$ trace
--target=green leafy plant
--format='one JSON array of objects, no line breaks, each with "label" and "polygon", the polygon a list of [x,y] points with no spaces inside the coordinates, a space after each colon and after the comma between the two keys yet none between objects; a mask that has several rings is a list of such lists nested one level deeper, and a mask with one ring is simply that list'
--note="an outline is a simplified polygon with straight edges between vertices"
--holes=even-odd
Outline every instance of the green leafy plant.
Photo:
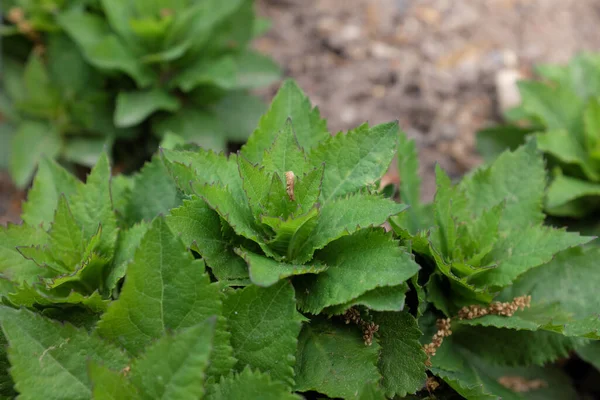
[{"label": "green leafy plant", "polygon": [[[12,175],[19,186],[27,185],[42,154],[65,161],[92,167],[105,146],[116,146],[114,154],[119,161],[136,166],[136,158],[143,160],[156,149],[158,142],[171,132],[186,140],[220,151],[226,149],[228,142],[244,142],[265,108],[260,99],[249,94],[248,90],[268,84],[279,78],[280,70],[270,59],[249,48],[252,39],[264,31],[266,23],[255,18],[252,0],[160,2],[103,0],[99,2],[83,1],[14,2],[4,7],[8,20],[13,23],[2,30],[6,42],[3,47],[4,64],[3,85],[6,89],[0,101],[3,142],[12,142],[9,162]],[[236,119],[227,118],[230,109],[240,109]]]},{"label": "green leafy plant", "polygon": [[[51,159],[42,161],[24,208],[23,225],[1,228],[0,269],[2,276],[0,318],[4,340],[0,392],[7,396],[66,398],[288,399],[307,397],[362,399],[443,396],[526,398],[525,388],[537,396],[569,399],[575,392],[561,370],[542,366],[574,349],[594,363],[598,340],[596,249],[578,246],[592,239],[542,226],[543,160],[532,144],[502,155],[492,166],[480,169],[456,185],[438,170],[438,193],[432,206],[420,205],[415,144],[399,133],[396,123],[360,127],[331,137],[322,118],[295,83],[286,81],[241,152],[227,156],[191,145],[169,143],[133,177],[111,176],[107,155],[103,155],[83,185]],[[397,151],[402,179],[400,194],[410,209],[386,196],[379,182]],[[379,226],[388,222],[392,232]]]},{"label": "green leafy plant", "polygon": [[538,148],[546,154],[552,174],[545,203],[546,211],[552,215],[562,217],[582,217],[597,210],[597,202],[600,192],[600,103],[597,95],[600,90],[600,56],[590,54],[575,57],[568,66],[545,65],[538,68],[538,72],[545,81],[523,81],[518,84],[523,104],[507,114],[510,125],[491,128],[478,133],[478,148],[487,159],[491,159],[507,148],[514,148],[524,142],[526,136],[531,135],[535,137]]}]

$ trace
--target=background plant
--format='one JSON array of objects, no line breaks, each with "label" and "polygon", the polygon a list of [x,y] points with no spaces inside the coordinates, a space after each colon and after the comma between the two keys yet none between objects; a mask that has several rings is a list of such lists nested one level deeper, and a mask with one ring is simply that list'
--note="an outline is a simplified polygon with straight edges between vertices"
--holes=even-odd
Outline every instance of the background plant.
[{"label": "background plant", "polygon": [[[248,94],[247,90],[272,83],[279,75],[279,69],[270,59],[250,50],[250,41],[267,27],[264,21],[255,19],[252,0],[203,1],[199,2],[125,2],[105,1],[58,1],[42,2],[14,1],[3,5],[4,17],[13,24],[3,27],[4,84],[5,92],[1,102],[3,141],[12,143],[9,166],[16,183],[21,186],[27,183],[41,154],[88,166],[93,165],[104,147],[116,145],[115,154],[119,160],[127,159],[124,168],[135,167],[153,151],[167,132],[175,132],[186,140],[217,150],[225,150],[228,141],[244,142],[264,108],[259,99]],[[226,118],[229,109],[240,109],[237,119]]]},{"label": "background plant", "polygon": [[[541,156],[531,144],[500,156],[498,160],[454,185],[438,170],[438,193],[432,207],[420,205],[415,146],[399,133],[396,123],[360,127],[345,134],[329,135],[325,122],[294,82],[285,83],[241,152],[227,156],[194,146],[169,143],[133,177],[111,176],[107,155],[102,156],[84,185],[50,159],[42,162],[23,212],[24,225],[1,228],[0,257],[3,305],[0,309],[3,338],[8,344],[0,390],[7,396],[71,398],[241,398],[272,399],[310,397],[378,399],[413,396],[425,399],[433,389],[438,396],[525,398],[530,395],[569,399],[575,394],[567,377],[556,369],[541,366],[575,349],[592,361],[598,337],[596,249],[578,247],[592,239],[542,226],[541,200],[544,192],[544,168]],[[379,181],[397,151],[402,181],[400,193],[411,209],[384,196]],[[387,220],[394,229],[390,233],[378,226]]]},{"label": "background plant", "polygon": [[507,113],[507,117],[510,124],[481,131],[478,135],[478,148],[487,159],[491,159],[505,148],[514,148],[524,142],[527,135],[535,136],[538,148],[546,154],[552,175],[546,199],[546,210],[550,215],[569,217],[582,217],[596,210],[598,197],[600,193],[600,154],[599,150],[600,136],[600,105],[598,97],[600,90],[600,56],[592,54],[586,54],[574,57],[568,66],[543,65],[536,70],[544,81],[523,81],[518,84],[523,104]]}]

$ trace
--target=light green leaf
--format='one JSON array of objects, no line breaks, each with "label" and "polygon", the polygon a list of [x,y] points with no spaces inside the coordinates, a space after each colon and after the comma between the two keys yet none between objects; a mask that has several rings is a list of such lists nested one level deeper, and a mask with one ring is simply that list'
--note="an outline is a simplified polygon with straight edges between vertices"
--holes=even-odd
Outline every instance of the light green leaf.
[{"label": "light green leaf", "polygon": [[397,121],[369,128],[366,124],[345,134],[339,134],[324,141],[312,152],[310,158],[314,166],[325,162],[325,172],[321,192],[321,201],[322,205],[346,194],[355,192],[367,185],[374,184],[386,171],[394,156],[397,146],[398,126]]},{"label": "light green leaf", "polygon": [[92,137],[86,136],[84,137],[69,137],[64,144],[63,154],[62,155],[67,161],[85,166],[92,167],[97,163],[103,152],[106,148],[111,148],[114,141],[114,137]]},{"label": "light green leaf", "polygon": [[78,187],[76,192],[70,200],[71,209],[74,217],[83,229],[84,240],[89,241],[93,235],[97,233],[100,225],[102,230],[102,234],[98,248],[98,254],[107,258],[111,258],[114,253],[118,230],[116,216],[113,208],[110,187],[111,170],[107,154],[105,152],[100,158],[95,166],[87,177],[86,184]]},{"label": "light green leaf", "polygon": [[42,277],[48,276],[50,271],[41,268],[32,260],[25,258],[16,248],[20,246],[24,246],[45,245],[48,240],[47,234],[40,228],[33,227],[26,224],[18,225],[9,224],[8,226],[0,226],[0,273],[11,281],[18,284],[32,284]]},{"label": "light green leaf", "polygon": [[400,285],[380,287],[369,291],[347,303],[328,307],[323,310],[324,313],[330,315],[340,315],[345,313],[350,308],[357,305],[362,305],[373,311],[394,311],[398,312],[403,310],[405,305],[405,294],[408,289],[408,285],[404,283]]},{"label": "light green leaf", "polygon": [[544,195],[546,176],[543,159],[537,150],[534,142],[530,142],[513,152],[506,152],[497,158],[493,164],[479,168],[466,178],[458,185],[464,190],[469,202],[469,212],[476,216],[502,202],[506,202],[500,227],[500,231],[512,229],[517,230],[543,221],[544,217],[541,208]]},{"label": "light green leaf", "polygon": [[301,176],[297,176],[294,191],[295,197],[298,208],[293,214],[298,215],[308,212],[316,205],[320,194],[325,165],[321,165],[320,167],[315,168]]},{"label": "light green leaf", "polygon": [[94,400],[116,400],[123,399],[138,400],[141,398],[135,387],[132,385],[122,372],[113,371],[102,365],[94,363],[90,363],[88,367],[88,371],[92,385],[92,395]]},{"label": "light green leaf", "polygon": [[116,108],[114,118],[115,125],[122,128],[134,126],[140,124],[155,112],[160,111],[176,112],[181,106],[177,98],[165,91],[160,89],[150,89],[141,91],[129,92],[123,91],[118,94],[116,102]]},{"label": "light green leaf", "polygon": [[128,264],[134,259],[135,252],[139,246],[143,237],[149,228],[149,223],[141,222],[125,230],[121,230],[118,239],[111,269],[108,275],[105,286],[110,293],[117,285],[118,282],[125,276]]},{"label": "light green leaf", "polygon": [[256,163],[261,161],[265,150],[269,147],[288,119],[291,118],[299,145],[308,153],[318,144],[329,137],[325,120],[321,119],[320,114],[317,108],[312,108],[309,100],[293,80],[286,80],[272,102],[268,111],[260,120],[257,128],[242,149],[242,154],[249,160]]},{"label": "light green leaf", "polygon": [[426,381],[425,364],[427,357],[418,341],[422,334],[418,329],[416,320],[409,314],[405,312],[386,312],[374,314],[374,322],[379,325],[378,343],[383,348],[377,365],[383,377],[381,384],[386,394],[390,398],[397,396],[405,397],[408,393],[412,394],[421,389]]},{"label": "light green leaf", "polygon": [[99,16],[77,10],[73,10],[59,14],[57,18],[58,22],[65,31],[79,46],[87,61],[98,68],[110,71],[123,71],[133,78],[140,87],[147,87],[154,78],[152,71],[137,61],[136,55],[122,43],[116,35],[111,33],[110,29],[104,20]]},{"label": "light green leaf", "polygon": [[20,188],[24,188],[29,182],[38,164],[44,156],[50,158],[54,158],[59,154],[62,144],[62,140],[58,132],[52,127],[42,122],[28,121],[24,121],[18,127],[16,133],[12,138],[9,165],[11,176],[16,185]]},{"label": "light green leaf", "polygon": [[590,157],[595,160],[600,160],[600,99],[596,98],[595,99],[591,99],[587,105],[584,116],[585,147]]},{"label": "light green leaf", "polygon": [[239,360],[236,369],[240,370],[247,366],[259,369],[267,373],[274,379],[280,380],[290,386],[294,385],[294,367],[296,360],[295,355],[298,336],[303,318],[296,310],[296,304],[293,287],[289,282],[283,281],[268,288],[262,288],[252,285],[229,294],[224,302],[223,311],[228,320],[231,333],[231,341],[234,351],[234,356]]},{"label": "light green leaf", "polygon": [[77,187],[82,185],[75,177],[54,161],[44,157],[40,162],[31,190],[28,193],[28,199],[23,205],[23,212],[22,217],[25,222],[32,226],[36,226],[41,225],[43,228],[48,229],[53,219],[60,195],[63,194],[68,198],[77,191]]},{"label": "light green leaf", "polygon": [[296,175],[302,176],[307,168],[307,161],[303,150],[299,145],[293,129],[293,123],[289,118],[280,133],[276,136],[270,149],[265,152],[262,163],[267,171],[278,173],[280,177],[284,177],[286,172],[291,171]]},{"label": "light green leaf", "polygon": [[558,216],[573,217],[582,217],[596,208],[595,198],[600,197],[600,184],[579,179],[564,175],[560,173],[555,175],[548,189],[546,199],[546,209],[549,214]]},{"label": "light green leaf", "polygon": [[260,214],[265,213],[270,214],[268,207],[269,206],[268,202],[271,186],[271,176],[265,168],[254,165],[241,155],[238,159],[239,172],[243,182],[243,187],[246,194],[249,205],[252,210],[255,217],[258,217]]},{"label": "light green leaf", "polygon": [[127,209],[127,217],[131,222],[150,221],[159,215],[167,212],[171,209],[177,207],[181,204],[181,195],[178,191],[174,180],[160,157],[154,156],[151,162],[146,163],[138,173],[133,178],[134,181],[130,199]]},{"label": "light green leaf", "polygon": [[177,87],[185,92],[189,92],[199,86],[209,86],[213,85],[222,89],[228,90],[233,89],[236,85],[237,66],[233,57],[228,54],[220,58],[207,60],[202,58],[183,69],[171,83],[172,88]]},{"label": "light green leaf", "polygon": [[226,156],[222,153],[218,154],[210,150],[199,148],[195,151],[172,150],[162,149],[161,153],[164,160],[179,188],[186,193],[190,194],[194,193],[190,186],[191,180],[198,184],[210,184],[217,183],[223,186],[227,185],[236,198],[240,201],[246,197],[242,187],[242,181],[239,173],[237,155]]},{"label": "light green leaf", "polygon": [[514,151],[520,146],[525,143],[526,136],[534,131],[530,128],[526,128],[510,125],[505,126],[500,126],[487,128],[477,132],[476,141],[477,150],[483,157],[486,162],[491,162],[497,158],[503,151],[508,150]]},{"label": "light green leaf", "polygon": [[582,129],[582,121],[583,107],[582,100],[573,92],[569,89],[561,86],[553,87],[540,82],[528,81],[521,81],[518,85],[522,100],[522,106],[525,111],[541,119],[549,130],[556,130],[565,129],[583,140]]},{"label": "light green leaf", "polygon": [[218,285],[210,285],[210,280],[204,272],[203,262],[194,259],[181,242],[171,231],[162,218],[156,218],[143,238],[132,262],[128,267],[127,277],[118,300],[113,302],[98,324],[98,333],[103,337],[114,341],[122,346],[130,353],[136,355],[141,353],[146,346],[164,335],[167,330],[174,330],[192,326],[212,315],[219,315],[221,307]]},{"label": "light green leaf", "polygon": [[297,294],[300,309],[315,314],[329,306],[346,303],[369,291],[379,287],[400,285],[418,271],[419,267],[409,254],[405,252],[391,236],[381,229],[366,229],[337,240],[315,255],[315,259],[322,262],[330,268],[316,276],[308,275],[298,279]]},{"label": "light green leaf", "polygon": [[[419,163],[415,140],[409,140],[405,133],[401,132],[399,135],[398,156],[398,169],[400,177],[400,200],[409,206],[409,210],[393,219],[401,225],[406,227],[411,234],[416,234],[417,231],[426,227],[426,221],[423,214],[423,208],[421,204],[421,179],[419,175]],[[398,221],[406,221],[401,223]]]},{"label": "light green leaf", "polygon": [[300,335],[298,342],[296,373],[296,391],[316,391],[333,398],[339,397],[349,399],[358,397],[362,388],[366,383],[379,381],[381,377],[376,367],[378,360],[379,346],[376,342],[371,346],[366,346],[363,341],[360,329],[355,326],[338,324],[320,319],[313,319],[309,324],[305,324]]},{"label": "light green leaf", "polygon": [[102,298],[102,297],[96,290],[88,296],[72,291],[64,295],[55,291],[46,289],[40,286],[31,286],[24,284],[6,296],[10,302],[16,306],[21,306],[30,308],[34,308],[35,306],[52,307],[59,305],[81,305],[95,313],[101,313],[106,311],[109,301]]},{"label": "light green leaf", "polygon": [[600,341],[594,341],[586,345],[577,349],[577,353],[581,358],[594,366],[595,368],[600,370]]},{"label": "light green leaf", "polygon": [[88,360],[102,363],[112,369],[121,370],[129,361],[121,351],[82,329],[78,329],[69,324],[63,324],[43,318],[27,310],[16,310],[5,306],[0,308],[0,316],[3,331],[9,343],[8,352],[12,367],[11,374],[21,398],[26,399],[90,399],[92,392],[86,366]]},{"label": "light green leaf", "polygon": [[195,144],[205,149],[219,152],[227,150],[227,136],[225,135],[224,120],[219,118],[218,114],[211,110],[207,110],[191,104],[189,105],[184,105],[177,113],[158,115],[152,119],[152,131],[158,137],[163,137],[169,132],[173,132],[185,139],[186,142]]},{"label": "light green leaf", "polygon": [[65,272],[70,272],[75,270],[76,266],[82,259],[85,244],[84,240],[82,227],[77,224],[77,222],[72,214],[65,197],[61,195],[58,205],[53,223],[49,233],[50,238],[49,245],[49,249],[55,261],[66,268]]},{"label": "light green leaf", "polygon": [[251,281],[256,285],[264,287],[268,287],[275,284],[279,281],[290,276],[308,274],[317,274],[326,270],[328,266],[319,264],[307,265],[298,265],[281,262],[241,249],[235,251],[245,260],[248,265]]},{"label": "light green leaf", "polygon": [[276,234],[268,241],[265,245],[279,257],[274,257],[278,260],[286,260],[293,263],[298,250],[311,236],[318,221],[318,209],[314,208],[305,214],[294,217],[289,217],[285,220],[282,218],[261,216],[261,222],[269,226]]},{"label": "light green leaf", "polygon": [[248,270],[245,261],[235,254],[229,238],[225,236],[221,229],[221,221],[219,215],[213,210],[201,199],[196,197],[190,200],[186,200],[181,207],[171,210],[169,215],[165,219],[172,231],[180,235],[185,245],[198,252],[217,278],[221,280],[235,280],[248,278]]},{"label": "light green leaf", "polygon": [[217,184],[211,185],[203,185],[197,182],[192,183],[194,189],[208,204],[213,209],[224,219],[227,221],[237,234],[259,243],[259,236],[261,236],[259,229],[256,225],[252,212],[248,204],[242,199],[236,199],[228,189]]},{"label": "light green leaf", "polygon": [[231,375],[226,378],[222,378],[218,384],[212,386],[207,397],[208,400],[227,400],[234,399],[257,400],[300,400],[300,397],[289,392],[289,389],[281,382],[272,380],[270,375],[257,371],[253,371],[248,367],[238,374]]},{"label": "light green leaf", "polygon": [[485,270],[471,277],[469,282],[479,285],[486,285],[497,288],[506,286],[513,282],[517,277],[532,268],[549,262],[560,251],[589,242],[594,238],[581,236],[577,233],[540,226],[533,226],[512,233],[508,236],[497,241],[493,249],[483,260],[483,265],[490,265],[497,261],[499,264],[494,268]]},{"label": "light green leaf", "polygon": [[136,359],[131,368],[131,381],[139,390],[142,398],[151,399],[171,399],[194,400],[202,397],[205,393],[204,384],[206,377],[206,370],[209,362],[216,320],[212,318],[201,323],[181,331],[172,336],[167,334],[148,347],[140,358]]},{"label": "light green leaf", "polygon": [[354,233],[363,228],[378,226],[384,223],[390,216],[398,214],[406,209],[406,205],[396,203],[389,199],[363,194],[356,194],[334,200],[321,206],[316,226],[309,238],[295,253],[293,259],[298,259],[301,263],[309,260],[315,250],[321,249],[334,240]]},{"label": "light green leaf", "polygon": [[271,58],[257,52],[248,49],[237,57],[236,61],[237,65],[236,78],[236,88],[243,89],[252,89],[267,86],[278,80],[282,72],[278,64],[274,62]]},{"label": "light green leaf", "polygon": [[563,163],[575,165],[580,168],[587,178],[593,181],[600,181],[600,173],[594,167],[590,160],[583,143],[576,138],[573,133],[563,130],[555,130],[537,134],[536,137],[538,148],[542,151],[550,154],[555,157]]}]

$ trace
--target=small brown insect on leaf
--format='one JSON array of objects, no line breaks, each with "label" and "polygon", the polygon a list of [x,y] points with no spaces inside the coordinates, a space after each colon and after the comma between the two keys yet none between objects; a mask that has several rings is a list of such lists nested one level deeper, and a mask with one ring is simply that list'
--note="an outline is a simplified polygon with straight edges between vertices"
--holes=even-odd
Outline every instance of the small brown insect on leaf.
[{"label": "small brown insect on leaf", "polygon": [[287,171],[286,173],[285,171],[286,185],[286,191],[288,196],[291,201],[295,201],[294,189],[295,179],[295,174],[291,171]]}]

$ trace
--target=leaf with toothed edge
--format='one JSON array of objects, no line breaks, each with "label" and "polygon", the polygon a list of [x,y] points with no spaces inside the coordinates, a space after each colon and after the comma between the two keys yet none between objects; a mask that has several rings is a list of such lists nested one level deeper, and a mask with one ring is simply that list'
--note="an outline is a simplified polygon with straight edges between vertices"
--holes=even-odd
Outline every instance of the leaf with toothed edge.
[{"label": "leaf with toothed edge", "polygon": [[394,311],[398,312],[403,310],[405,305],[405,294],[408,290],[408,285],[405,283],[395,286],[386,286],[377,288],[366,292],[360,296],[347,303],[328,307],[323,310],[323,313],[330,315],[340,315],[345,313],[350,308],[359,305],[374,311]]},{"label": "leaf with toothed edge", "polygon": [[312,108],[309,100],[293,80],[286,80],[274,98],[268,111],[262,116],[256,129],[242,148],[241,153],[252,162],[261,162],[265,151],[274,140],[277,134],[285,125],[288,118],[293,121],[294,129],[299,145],[306,153],[311,152],[313,148],[330,136],[327,128],[326,121],[321,119],[318,108]]},{"label": "leaf with toothed edge", "polygon": [[302,398],[297,395],[290,393],[290,391],[284,384],[279,381],[272,379],[270,375],[259,371],[254,371],[248,367],[237,374],[232,374],[225,378],[222,378],[220,382],[210,387],[207,399],[212,400],[227,400],[234,399],[257,400],[299,400]]},{"label": "leaf with toothed edge", "polygon": [[313,233],[316,225],[318,225],[319,213],[317,208],[313,208],[306,214],[286,219],[262,216],[260,221],[272,228],[275,234],[271,239],[266,242],[266,245],[275,252],[280,255],[282,260],[284,259],[290,262],[294,261],[299,248],[308,240]]},{"label": "leaf with toothed edge", "polygon": [[[143,238],[133,260],[128,267],[127,276],[118,300],[114,301],[98,323],[97,331],[103,337],[120,344],[132,355],[139,355],[146,346],[154,340],[163,336],[167,330],[176,330],[192,326],[211,316],[220,316],[222,308],[220,289],[221,285],[217,283],[211,284],[208,276],[204,271],[204,263],[200,260],[194,260],[181,241],[170,229],[162,217],[154,220],[150,228]],[[215,378],[227,372],[235,362],[231,355],[231,348],[225,320],[221,316],[217,321],[213,351],[208,375]]]},{"label": "leaf with toothed edge", "polygon": [[250,274],[250,278],[253,283],[258,286],[265,287],[271,286],[277,283],[278,281],[291,276],[307,274],[317,274],[326,270],[328,266],[316,263],[309,265],[295,265],[277,261],[251,252],[241,248],[236,250],[236,253],[242,257],[248,265]]},{"label": "leaf with toothed edge", "polygon": [[310,158],[313,165],[325,164],[325,171],[323,179],[320,199],[322,206],[335,199],[347,194],[352,193],[368,185],[376,182],[387,170],[395,154],[397,145],[398,122],[378,125],[370,128],[365,124],[345,134],[339,134],[324,141],[310,153]]},{"label": "leaf with toothed edge", "polygon": [[35,245],[44,246],[47,242],[49,238],[46,232],[43,231],[41,227],[34,227],[26,224],[18,225],[9,224],[6,226],[0,226],[0,273],[14,283],[21,284],[23,283],[32,284],[37,281],[41,277],[49,276],[53,272],[48,269],[42,268],[34,261],[30,258],[24,257],[17,247],[20,246],[26,247]]},{"label": "leaf with toothed edge", "polygon": [[381,225],[391,216],[406,210],[406,205],[396,203],[386,198],[363,194],[354,194],[334,200],[321,206],[317,223],[309,239],[298,249],[292,257],[302,263],[308,261],[312,256],[315,250],[321,249],[331,242],[343,236],[352,234],[360,229]]},{"label": "leaf with toothed edge", "polygon": [[270,149],[266,150],[262,163],[267,171],[274,172],[282,176],[288,171],[292,171],[296,176],[302,176],[308,167],[306,157],[303,150],[299,145],[293,129],[293,121],[288,118],[283,128],[275,138]]},{"label": "leaf with toothed edge", "polygon": [[290,386],[294,385],[294,368],[298,334],[304,317],[296,311],[296,305],[294,289],[288,281],[282,281],[270,287],[262,288],[254,285],[229,293],[223,305],[224,315],[227,317],[231,333],[231,341],[234,351],[234,355],[238,360],[236,367],[239,371],[247,366],[259,369],[267,373],[274,379],[280,380]]},{"label": "leaf with toothed edge", "polygon": [[86,366],[89,360],[102,363],[112,369],[119,370],[126,366],[129,360],[121,350],[101,340],[94,334],[90,334],[83,329],[76,328],[69,324],[62,324],[42,317],[26,309],[16,310],[2,305],[0,312],[2,329],[9,343],[8,354],[12,366],[10,372],[15,382],[15,386],[22,399],[52,398],[89,399],[92,392]]},{"label": "leaf with toothed edge", "polygon": [[248,278],[248,269],[244,260],[234,253],[231,241],[222,231],[220,216],[200,198],[196,197],[189,200],[185,200],[182,206],[172,210],[166,218],[166,222],[173,231],[180,235],[185,245],[198,252],[217,278],[221,280],[235,280]]},{"label": "leaf with toothed edge", "polygon": [[304,311],[317,314],[327,307],[346,303],[369,291],[379,287],[400,285],[414,275],[420,268],[411,255],[405,252],[391,236],[382,229],[375,228],[361,230],[352,235],[343,237],[333,242],[315,255],[315,260],[320,261],[328,266],[327,270],[317,275],[309,275],[298,277],[295,281],[297,292],[299,308]]}]

